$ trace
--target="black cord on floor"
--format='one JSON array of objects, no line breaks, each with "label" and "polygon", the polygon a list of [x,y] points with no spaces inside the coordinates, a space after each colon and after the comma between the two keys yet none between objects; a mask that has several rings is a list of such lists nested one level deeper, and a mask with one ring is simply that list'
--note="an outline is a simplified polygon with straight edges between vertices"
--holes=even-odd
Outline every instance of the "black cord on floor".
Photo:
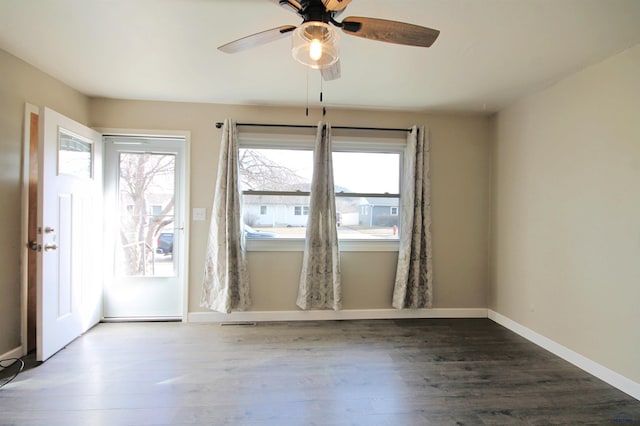
[{"label": "black cord on floor", "polygon": [[[6,385],[15,379],[23,370],[25,365],[23,360],[19,358],[8,358],[6,359],[0,360],[0,372],[4,371],[4,370],[8,369],[18,362],[19,366],[17,371],[7,379],[0,379],[0,390]],[[11,364],[6,365],[9,361],[14,361],[10,363]]]}]

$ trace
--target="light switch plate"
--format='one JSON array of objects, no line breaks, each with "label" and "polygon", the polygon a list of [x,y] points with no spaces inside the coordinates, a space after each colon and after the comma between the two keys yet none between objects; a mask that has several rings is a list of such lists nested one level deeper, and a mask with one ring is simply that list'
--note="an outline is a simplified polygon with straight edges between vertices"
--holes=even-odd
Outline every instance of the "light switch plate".
[{"label": "light switch plate", "polygon": [[206,219],[206,208],[193,208],[192,217],[193,221],[205,221]]}]

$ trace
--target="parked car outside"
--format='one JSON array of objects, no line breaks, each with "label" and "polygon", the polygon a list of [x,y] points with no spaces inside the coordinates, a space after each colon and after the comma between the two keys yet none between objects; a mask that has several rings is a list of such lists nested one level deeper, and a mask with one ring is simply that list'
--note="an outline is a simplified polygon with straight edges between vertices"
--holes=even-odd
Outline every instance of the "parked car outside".
[{"label": "parked car outside", "polygon": [[159,234],[157,241],[157,245],[156,252],[160,253],[165,255],[172,254],[173,250],[173,232],[164,232]]},{"label": "parked car outside", "polygon": [[273,238],[277,237],[277,234],[271,232],[259,230],[257,230],[245,224],[244,227],[244,233],[246,238]]},{"label": "parked car outside", "polygon": [[[173,238],[174,234],[171,232],[164,232],[159,234],[157,241],[156,253],[167,255],[172,254],[173,250]],[[247,225],[244,225],[244,233],[247,238],[273,238],[277,237],[277,234],[270,232],[255,229]]]}]

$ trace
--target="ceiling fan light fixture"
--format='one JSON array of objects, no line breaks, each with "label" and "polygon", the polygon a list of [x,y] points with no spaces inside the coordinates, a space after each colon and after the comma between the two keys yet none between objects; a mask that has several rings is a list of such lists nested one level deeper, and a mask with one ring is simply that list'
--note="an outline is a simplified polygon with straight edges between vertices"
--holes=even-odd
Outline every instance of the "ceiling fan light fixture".
[{"label": "ceiling fan light fixture", "polygon": [[322,69],[330,66],[337,62],[339,57],[339,36],[336,29],[325,23],[317,21],[308,21],[296,28],[292,35],[292,55],[295,60],[305,65],[315,69]]}]

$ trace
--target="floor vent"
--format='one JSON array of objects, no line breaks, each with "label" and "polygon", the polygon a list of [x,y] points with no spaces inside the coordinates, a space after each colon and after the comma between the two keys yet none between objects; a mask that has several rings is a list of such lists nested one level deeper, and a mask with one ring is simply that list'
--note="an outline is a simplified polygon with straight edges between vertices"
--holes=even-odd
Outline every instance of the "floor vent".
[{"label": "floor vent", "polygon": [[223,326],[255,326],[258,324],[255,322],[224,322],[219,325]]}]

